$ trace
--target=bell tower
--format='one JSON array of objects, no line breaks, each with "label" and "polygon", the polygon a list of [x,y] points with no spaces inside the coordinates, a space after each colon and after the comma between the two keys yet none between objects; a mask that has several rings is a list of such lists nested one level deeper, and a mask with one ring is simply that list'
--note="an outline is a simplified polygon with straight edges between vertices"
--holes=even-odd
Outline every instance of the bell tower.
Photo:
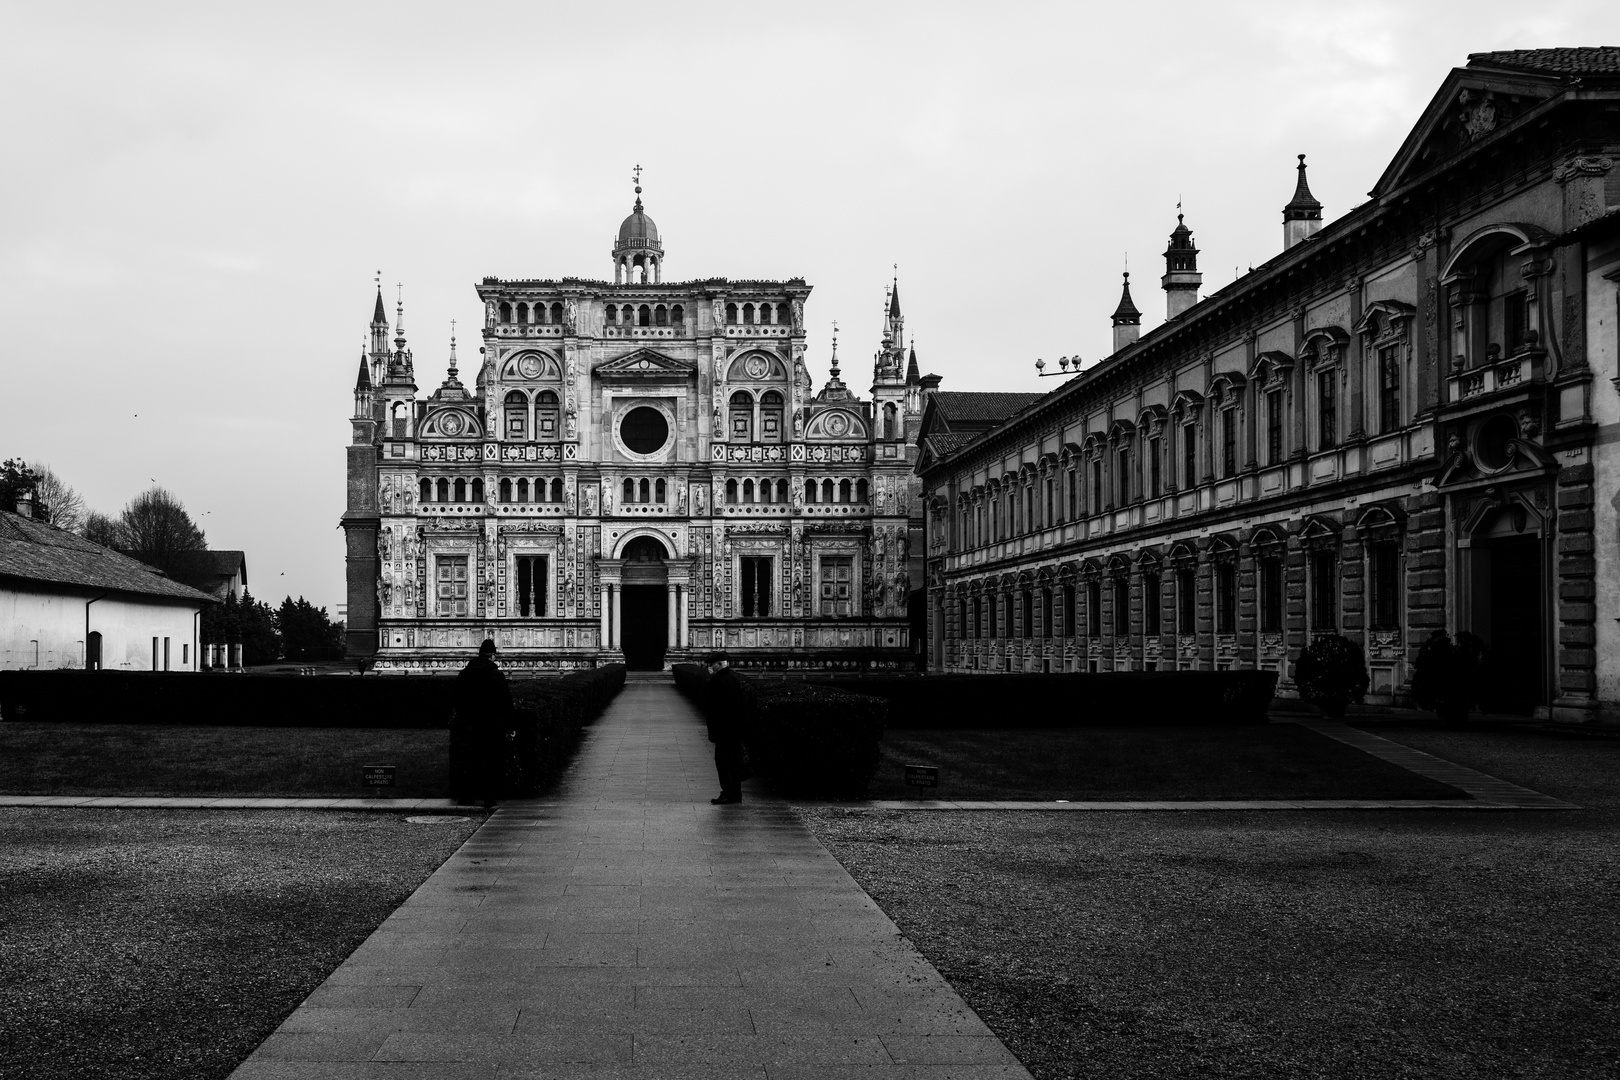
[{"label": "bell tower", "polygon": [[656,225],[645,212],[641,198],[642,188],[639,182],[642,167],[638,165],[633,169],[636,197],[632,212],[622,223],[612,251],[615,284],[660,283],[664,253]]}]

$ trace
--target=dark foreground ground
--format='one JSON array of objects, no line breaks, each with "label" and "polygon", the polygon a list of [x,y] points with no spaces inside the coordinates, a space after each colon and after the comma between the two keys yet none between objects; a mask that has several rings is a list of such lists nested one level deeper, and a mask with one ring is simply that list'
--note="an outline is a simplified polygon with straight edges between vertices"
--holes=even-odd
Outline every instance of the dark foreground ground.
[{"label": "dark foreground ground", "polygon": [[483,818],[412,825],[400,815],[263,811],[0,809],[0,1075],[9,1080],[206,1080],[226,1076],[473,831]]},{"label": "dark foreground ground", "polygon": [[1615,1077],[1620,1071],[1620,743],[1573,741],[1529,734],[1379,728],[1380,734],[1582,805],[1574,812],[1458,812],[1092,813],[815,810],[803,814],[822,840],[1038,1078],[1303,1077]]}]

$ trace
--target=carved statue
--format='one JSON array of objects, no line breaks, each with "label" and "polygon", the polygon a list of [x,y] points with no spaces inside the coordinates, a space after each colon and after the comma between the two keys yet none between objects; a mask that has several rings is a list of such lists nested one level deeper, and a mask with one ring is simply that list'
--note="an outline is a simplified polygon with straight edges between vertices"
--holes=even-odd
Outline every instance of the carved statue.
[{"label": "carved statue", "polygon": [[804,434],[804,408],[795,409],[793,420],[793,431],[795,439],[802,439]]},{"label": "carved statue", "polygon": [[713,324],[716,330],[724,326],[724,315],[723,304],[719,298],[714,298],[711,303],[711,311]]},{"label": "carved statue", "polygon": [[587,485],[584,489],[584,515],[593,517],[597,515],[596,502],[596,489],[594,485]]},{"label": "carved statue", "polygon": [[496,303],[492,300],[486,302],[486,327],[493,327],[496,323]]},{"label": "carved statue", "polygon": [[803,329],[803,303],[802,299],[795,298],[792,302],[791,308],[792,316],[792,331],[799,334]]},{"label": "carved statue", "polygon": [[569,298],[565,303],[564,320],[564,334],[573,336],[576,332],[578,311],[577,303],[573,298]]},{"label": "carved statue", "polygon": [[708,488],[703,485],[694,485],[692,492],[694,507],[694,514],[699,517],[706,516],[708,512]]},{"label": "carved statue", "polygon": [[613,483],[611,479],[604,478],[601,497],[602,501],[602,510],[603,516],[610,516],[613,512],[613,504],[614,496]]}]

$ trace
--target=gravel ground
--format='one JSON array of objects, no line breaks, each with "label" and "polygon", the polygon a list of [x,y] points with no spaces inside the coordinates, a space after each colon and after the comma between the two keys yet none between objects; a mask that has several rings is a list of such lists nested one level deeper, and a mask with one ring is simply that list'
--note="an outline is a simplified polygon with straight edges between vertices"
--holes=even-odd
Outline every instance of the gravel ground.
[{"label": "gravel ground", "polygon": [[0,1074],[8,1080],[65,1080],[69,1078],[195,1080],[224,1077],[471,833],[483,818],[410,825],[402,815],[263,811],[0,809]]},{"label": "gravel ground", "polygon": [[1611,1078],[1620,1074],[1620,856],[1620,762],[1611,746],[1529,735],[1460,732],[1379,732],[1589,807],[1560,813],[1409,812],[1093,813],[890,811],[826,808],[801,812],[820,838],[1040,1080],[1075,1077]]}]

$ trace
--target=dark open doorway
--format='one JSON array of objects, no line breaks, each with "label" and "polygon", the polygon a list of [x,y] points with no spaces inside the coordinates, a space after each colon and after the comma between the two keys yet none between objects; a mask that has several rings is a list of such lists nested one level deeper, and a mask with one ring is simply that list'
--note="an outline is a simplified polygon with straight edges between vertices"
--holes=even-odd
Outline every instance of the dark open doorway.
[{"label": "dark open doorway", "polygon": [[1486,707],[1492,711],[1528,713],[1543,701],[1545,634],[1544,630],[1541,540],[1536,536],[1491,539],[1489,543],[1490,644],[1498,703]]},{"label": "dark open doorway", "polygon": [[621,608],[623,624],[622,647],[627,667],[632,670],[662,670],[667,644],[667,591],[662,585],[626,585],[623,589]]}]

